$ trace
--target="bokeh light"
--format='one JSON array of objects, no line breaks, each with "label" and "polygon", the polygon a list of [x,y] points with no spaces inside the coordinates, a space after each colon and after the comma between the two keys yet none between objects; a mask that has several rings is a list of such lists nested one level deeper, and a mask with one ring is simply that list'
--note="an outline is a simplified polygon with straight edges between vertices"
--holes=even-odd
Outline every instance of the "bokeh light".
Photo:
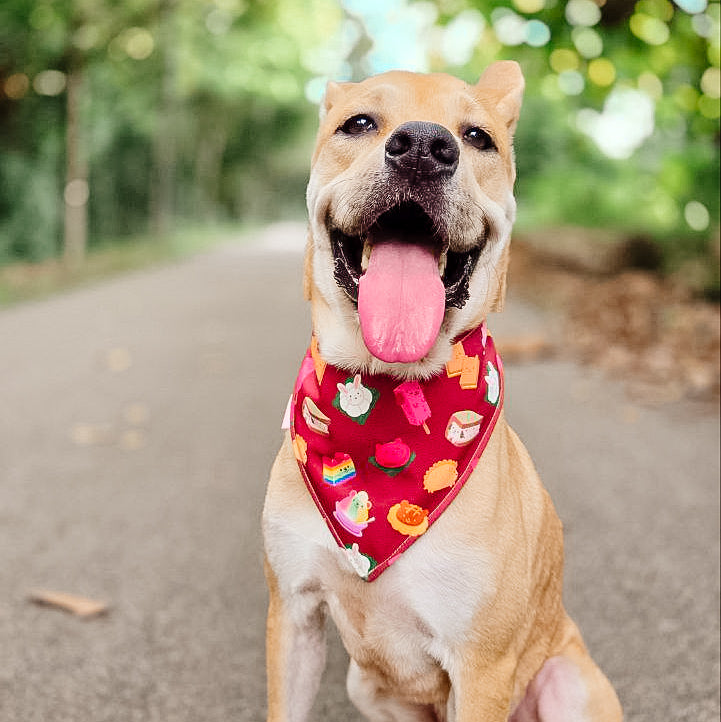
[{"label": "bokeh light", "polygon": [[679,206],[675,199],[661,188],[655,188],[650,192],[648,200],[651,219],[660,230],[666,230],[674,227],[680,219],[680,211]]},{"label": "bokeh light", "polygon": [[601,18],[601,11],[598,5],[591,0],[569,0],[565,9],[565,15],[569,24],[576,26],[592,26],[597,24]]},{"label": "bokeh light", "polygon": [[73,35],[72,41],[75,48],[87,52],[91,50],[102,42],[102,34],[100,29],[96,26],[89,24],[85,24],[80,27]]},{"label": "bokeh light", "polygon": [[707,14],[703,13],[703,14],[694,15],[691,20],[694,31],[701,37],[710,38],[714,36],[714,30],[715,30],[713,18]]},{"label": "bokeh light", "polygon": [[658,18],[642,13],[637,12],[629,19],[629,26],[632,33],[637,37],[648,44],[653,45],[663,45],[669,40],[670,32],[668,25]]},{"label": "bokeh light", "polygon": [[675,0],[676,3],[681,9],[690,14],[702,13],[708,5],[708,0]]},{"label": "bokeh light", "polygon": [[497,38],[504,46],[515,46],[526,44],[532,47],[541,47],[547,44],[551,39],[551,32],[549,27],[539,19],[528,20],[509,9],[500,7],[494,10],[491,14],[494,32]]},{"label": "bokeh light", "polygon": [[590,80],[596,85],[602,87],[607,87],[612,85],[616,78],[616,69],[612,62],[605,58],[597,58],[590,61],[588,66],[587,73]]},{"label": "bokeh light", "polygon": [[41,72],[33,78],[33,88],[35,92],[41,95],[52,96],[56,96],[63,92],[66,86],[66,77],[63,72],[56,70],[49,69]]},{"label": "bokeh light", "polygon": [[686,112],[693,112],[696,108],[699,97],[699,92],[692,86],[686,83],[678,85],[673,94],[673,98],[677,106]]},{"label": "bokeh light", "polygon": [[611,158],[620,159],[629,158],[653,132],[655,125],[654,104],[651,98],[644,93],[630,88],[621,87],[613,89],[607,98],[601,113],[591,109],[582,109],[577,116],[577,126],[584,133],[590,136],[602,152]]},{"label": "bokeh light", "polygon": [[714,67],[708,67],[702,75],[700,82],[700,85],[702,92],[711,98],[717,98],[721,97],[721,69]]},{"label": "bokeh light", "polygon": [[73,207],[81,207],[85,205],[89,198],[89,185],[85,179],[76,178],[67,183],[64,190],[64,198],[67,205]]},{"label": "bokeh light", "polygon": [[547,99],[554,102],[558,102],[564,98],[564,94],[559,86],[558,79],[558,75],[552,73],[545,76],[541,82],[541,94]]},{"label": "bokeh light", "polygon": [[444,59],[449,65],[456,66],[462,65],[470,61],[480,37],[486,26],[485,18],[479,11],[471,9],[462,12],[446,25],[441,34],[441,53]]},{"label": "bokeh light", "polygon": [[143,60],[148,58],[153,52],[155,45],[155,41],[152,34],[146,29],[141,27],[132,27],[123,31],[111,44],[110,52],[117,57],[123,54],[135,60]]},{"label": "bokeh light", "polygon": [[698,99],[698,103],[697,105],[699,110],[704,117],[713,120],[717,120],[721,115],[721,101],[718,97],[714,98],[704,94]]},{"label": "bokeh light", "polygon": [[361,18],[366,31],[373,41],[364,61],[368,73],[373,74],[383,72],[394,68],[426,73],[430,68],[429,56],[434,34],[433,29],[438,17],[438,8],[430,2],[408,2],[408,0],[343,0],[343,7],[355,17]]},{"label": "bokeh light", "polygon": [[656,18],[665,22],[671,21],[675,12],[673,4],[668,0],[638,0],[635,6],[635,12],[647,15]]},{"label": "bokeh light", "polygon": [[520,45],[524,43],[526,39],[526,29],[527,21],[516,13],[505,8],[498,8],[492,12],[492,19],[494,31],[499,41],[504,45],[512,47]]},{"label": "bokeh light", "polygon": [[710,221],[710,215],[706,206],[699,202],[694,200],[687,203],[684,208],[684,217],[689,227],[696,231],[703,231],[708,228]]},{"label": "bokeh light", "polygon": [[545,8],[545,0],[513,0],[514,6],[521,12],[525,14],[531,14],[539,12]]},{"label": "bokeh light", "polygon": [[568,49],[556,49],[550,54],[549,63],[552,69],[557,73],[561,73],[565,71],[578,69],[580,65],[580,59],[575,51]]},{"label": "bokeh light", "polygon": [[645,70],[638,78],[638,88],[655,101],[660,100],[663,96],[663,83],[655,74]]},{"label": "bokeh light", "polygon": [[24,73],[15,73],[7,77],[3,85],[3,89],[6,96],[12,100],[21,100],[27,93],[30,86],[30,82],[28,76]]},{"label": "bokeh light", "polygon": [[585,81],[583,77],[578,71],[572,70],[566,70],[558,75],[558,83],[561,90],[564,94],[573,96],[581,94],[585,87]]},{"label": "bokeh light", "polygon": [[533,19],[528,22],[526,26],[526,38],[525,42],[532,47],[541,47],[547,44],[551,38],[551,34],[550,30],[546,24],[539,20]]},{"label": "bokeh light", "polygon": [[595,58],[601,55],[603,51],[603,41],[600,34],[595,29],[584,27],[575,27],[572,32],[572,40],[579,54],[586,59]]}]

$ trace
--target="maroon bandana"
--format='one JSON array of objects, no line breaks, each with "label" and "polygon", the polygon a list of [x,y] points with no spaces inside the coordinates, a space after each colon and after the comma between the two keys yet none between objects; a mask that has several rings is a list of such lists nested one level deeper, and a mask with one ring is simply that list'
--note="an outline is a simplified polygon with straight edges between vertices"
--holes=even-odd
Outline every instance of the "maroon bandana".
[{"label": "maroon bandana", "polygon": [[388,375],[352,375],[322,361],[314,338],[301,366],[290,405],[290,426],[294,452],[309,491],[333,535],[360,576],[371,582],[420,536],[450,504],[472,472],[486,446],[499,415],[503,398],[503,374],[501,361],[484,324],[463,336],[453,347],[453,357],[446,365],[446,370],[426,381],[400,381]]}]

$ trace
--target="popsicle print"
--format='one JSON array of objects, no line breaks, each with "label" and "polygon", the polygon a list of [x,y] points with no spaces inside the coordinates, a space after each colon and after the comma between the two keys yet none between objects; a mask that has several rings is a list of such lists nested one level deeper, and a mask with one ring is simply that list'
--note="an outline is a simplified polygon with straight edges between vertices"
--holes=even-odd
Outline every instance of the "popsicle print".
[{"label": "popsicle print", "polygon": [[422,426],[426,434],[431,434],[426,422],[431,415],[431,411],[423,393],[421,386],[417,381],[407,381],[402,383],[394,389],[394,394],[397,402],[401,407],[409,423],[415,426]]}]

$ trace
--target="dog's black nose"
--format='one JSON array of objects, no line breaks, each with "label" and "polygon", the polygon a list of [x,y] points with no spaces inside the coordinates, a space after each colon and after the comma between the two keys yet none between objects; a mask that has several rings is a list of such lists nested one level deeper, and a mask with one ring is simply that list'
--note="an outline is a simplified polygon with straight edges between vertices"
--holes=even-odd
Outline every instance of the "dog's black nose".
[{"label": "dog's black nose", "polygon": [[420,121],[413,121],[399,125],[387,140],[385,147],[386,164],[410,182],[436,180],[440,178],[453,175],[458,165],[459,148],[452,134],[443,126],[435,123]]}]

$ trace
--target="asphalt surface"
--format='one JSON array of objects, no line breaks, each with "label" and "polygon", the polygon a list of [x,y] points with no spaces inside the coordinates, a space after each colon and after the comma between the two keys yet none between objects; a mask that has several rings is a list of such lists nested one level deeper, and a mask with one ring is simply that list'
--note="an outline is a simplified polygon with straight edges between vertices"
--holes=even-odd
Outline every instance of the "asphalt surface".
[{"label": "asphalt surface", "polygon": [[[0,722],[256,722],[264,719],[264,623],[266,595],[262,574],[259,519],[267,474],[281,437],[280,420],[310,329],[300,287],[302,229],[278,225],[249,245],[229,245],[181,263],[141,272],[42,301],[0,311]],[[507,417],[528,446],[566,524],[566,605],[581,627],[594,656],[616,686],[630,722],[711,722],[719,717],[719,419],[716,410],[685,402],[657,408],[636,407],[624,396],[623,385],[565,360],[507,367]],[[344,691],[345,656],[332,632],[329,663],[313,718],[319,722],[354,722],[361,719],[348,703]],[[27,601],[29,590],[54,589],[101,599],[112,605],[107,615],[86,620]],[[496,337],[552,327],[554,321],[511,297],[506,313],[491,323]]]}]

